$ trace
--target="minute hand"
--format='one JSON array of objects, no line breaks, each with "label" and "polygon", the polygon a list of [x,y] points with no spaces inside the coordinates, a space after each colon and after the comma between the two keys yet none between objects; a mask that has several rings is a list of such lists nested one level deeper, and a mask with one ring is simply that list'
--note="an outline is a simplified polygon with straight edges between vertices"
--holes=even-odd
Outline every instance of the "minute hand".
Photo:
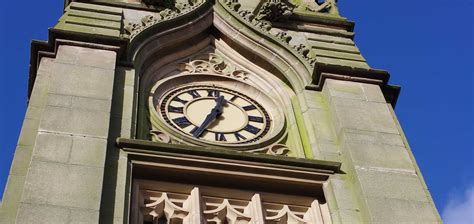
[{"label": "minute hand", "polygon": [[207,115],[206,118],[196,131],[193,132],[193,137],[198,138],[201,136],[204,131],[216,118],[222,114],[222,108],[226,101],[223,96],[221,96],[216,99],[216,103],[215,107],[211,110],[210,114]]}]

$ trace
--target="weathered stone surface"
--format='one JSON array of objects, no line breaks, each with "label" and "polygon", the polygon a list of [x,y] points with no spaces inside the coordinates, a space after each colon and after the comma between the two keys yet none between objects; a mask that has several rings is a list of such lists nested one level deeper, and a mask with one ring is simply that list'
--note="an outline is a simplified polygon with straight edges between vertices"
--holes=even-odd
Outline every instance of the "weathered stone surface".
[{"label": "weathered stone surface", "polygon": [[52,94],[48,94],[46,105],[50,106],[63,107],[71,107],[72,105],[72,96],[70,95],[62,95]]},{"label": "weathered stone surface", "polygon": [[376,103],[364,101],[341,98],[333,98],[331,103],[333,106],[332,112],[336,114],[337,118],[336,128],[339,134],[342,129],[349,129],[369,131],[386,133],[399,134],[395,123],[386,104]]},{"label": "weathered stone surface", "polygon": [[112,51],[98,49],[86,48],[77,46],[61,45],[58,49],[56,62],[70,64],[74,65],[83,66],[93,67],[107,69],[114,69],[115,67],[116,52]]},{"label": "weathered stone surface", "polygon": [[59,64],[59,63],[54,66],[54,74],[49,92],[54,94],[65,95],[69,95],[90,98],[111,100],[112,96],[112,86],[114,74],[114,70],[103,69],[99,68],[79,66],[66,64]]},{"label": "weathered stone surface", "polygon": [[410,223],[441,223],[439,219],[437,219],[438,216],[431,203],[424,201],[412,201],[387,198],[370,197],[366,199],[371,209],[371,218],[373,221],[373,223],[385,223],[389,224]]},{"label": "weathered stone surface", "polygon": [[21,201],[20,200],[24,184],[25,178],[25,176],[13,175],[9,175],[6,186],[8,190],[9,191],[5,191],[2,200],[2,210],[7,210],[16,209],[18,206],[17,202]]},{"label": "weathered stone surface", "polygon": [[398,134],[387,133],[379,132],[368,131],[358,130],[346,130],[343,137],[346,142],[353,144],[366,144],[383,145],[387,145],[404,147],[406,146],[403,141],[402,137]]},{"label": "weathered stone surface", "polygon": [[18,218],[16,223],[33,224],[62,224],[69,223],[69,210],[63,207],[43,205],[31,204],[23,203],[20,207],[18,213]]},{"label": "weathered stone surface", "polygon": [[70,213],[69,224],[85,224],[98,223],[99,219],[99,212],[95,210],[73,209],[75,210],[71,210]]},{"label": "weathered stone surface", "polygon": [[78,165],[100,167],[104,167],[107,145],[107,140],[103,139],[86,137],[74,137],[73,140],[71,153],[69,163]]},{"label": "weathered stone surface", "polygon": [[360,183],[362,191],[363,191],[366,197],[380,197],[414,201],[428,201],[423,188],[417,175],[413,172],[402,172],[385,169],[377,169],[356,167],[356,173]]},{"label": "weathered stone surface", "polygon": [[99,112],[80,109],[67,108],[59,107],[51,107],[47,106],[45,110],[44,115],[41,122],[41,131],[48,131],[66,133],[72,133],[80,135],[91,136],[95,136],[103,138],[107,137],[109,126],[109,121],[110,114],[105,112]]},{"label": "weathered stone surface", "polygon": [[33,119],[35,120],[29,119],[25,119],[23,122],[22,128],[18,142],[19,147],[20,146],[33,146],[35,143],[37,132],[39,125],[39,120]]},{"label": "weathered stone surface", "polygon": [[70,135],[66,135],[47,133],[39,133],[36,143],[33,156],[35,160],[55,162],[64,163],[68,162],[71,150],[72,142],[72,138]]},{"label": "weathered stone surface", "polygon": [[[417,173],[417,169],[404,142],[390,108],[386,103],[380,88],[376,85],[365,84],[328,79],[323,89],[323,95],[329,103],[329,109],[332,120],[336,127],[338,140],[341,144],[341,152],[344,158],[342,168],[351,178],[350,182],[351,190],[358,198],[359,206],[364,222],[379,223],[439,223],[437,213],[420,177]],[[416,214],[416,209],[420,209],[420,216]]]},{"label": "weathered stone surface", "polygon": [[349,152],[351,155],[353,163],[358,166],[375,167],[382,167],[390,169],[397,169],[410,171],[414,172],[414,167],[410,159],[405,147],[394,146],[386,145],[377,145],[355,144],[351,144],[347,147],[350,147]]},{"label": "weathered stone surface", "polygon": [[12,175],[25,176],[27,173],[29,165],[31,159],[32,151],[33,151],[31,146],[17,146],[10,171],[10,175]]},{"label": "weathered stone surface", "polygon": [[22,197],[22,202],[36,204],[45,204],[58,206],[73,207],[97,210],[99,209],[101,191],[102,189],[102,168],[97,168],[63,164],[49,162],[33,161],[30,166],[30,170],[26,179],[24,191]]}]

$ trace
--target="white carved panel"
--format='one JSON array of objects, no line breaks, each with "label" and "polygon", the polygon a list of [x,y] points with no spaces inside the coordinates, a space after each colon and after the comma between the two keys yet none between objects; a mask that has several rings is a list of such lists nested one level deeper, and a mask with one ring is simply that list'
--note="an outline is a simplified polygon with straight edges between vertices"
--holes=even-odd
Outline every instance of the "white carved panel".
[{"label": "white carved panel", "polygon": [[[146,189],[140,189],[139,184],[135,184],[134,191],[138,191],[133,201],[139,204],[133,204],[131,208],[140,208],[138,209],[132,209],[132,223],[137,224],[173,224],[177,223],[190,224],[327,224],[331,223],[329,212],[325,205],[321,205],[318,200],[301,204],[301,200],[290,201],[294,198],[290,195],[266,194],[262,201],[261,194],[238,190],[220,188],[198,187],[191,188],[187,185],[172,184],[168,185],[163,182],[158,182],[162,184],[157,185],[157,190],[149,190],[154,187],[148,184]],[[207,188],[203,191],[207,195],[201,195],[201,188]],[[284,203],[276,202],[276,201],[288,201]],[[268,202],[263,200],[270,200],[273,202]]]}]

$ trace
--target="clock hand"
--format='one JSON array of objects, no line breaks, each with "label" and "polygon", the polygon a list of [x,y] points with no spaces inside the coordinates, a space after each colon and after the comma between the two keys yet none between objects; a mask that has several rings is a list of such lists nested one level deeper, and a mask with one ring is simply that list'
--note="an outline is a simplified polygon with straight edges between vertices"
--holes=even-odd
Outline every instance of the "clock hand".
[{"label": "clock hand", "polygon": [[223,96],[221,96],[216,99],[216,105],[206,117],[206,118],[203,122],[193,133],[193,137],[198,138],[199,138],[206,128],[218,117],[222,114],[222,109],[223,105],[225,105],[227,101],[225,100]]}]

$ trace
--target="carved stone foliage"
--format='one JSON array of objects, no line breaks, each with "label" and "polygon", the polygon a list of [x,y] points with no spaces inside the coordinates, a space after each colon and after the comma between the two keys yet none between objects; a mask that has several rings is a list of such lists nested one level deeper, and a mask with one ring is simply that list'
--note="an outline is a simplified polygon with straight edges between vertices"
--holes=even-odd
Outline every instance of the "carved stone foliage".
[{"label": "carved stone foliage", "polygon": [[273,144],[273,145],[266,147],[266,148],[254,150],[253,150],[249,152],[260,153],[270,155],[287,156],[290,151],[290,150],[286,145],[282,144]]},{"label": "carved stone foliage", "polygon": [[[286,19],[290,16],[293,12],[294,7],[298,6],[308,1],[303,1],[298,4],[294,5],[290,3],[278,0],[274,1],[273,0],[269,0],[263,4],[259,11],[257,15],[247,10],[240,10],[240,5],[237,0],[224,0],[225,5],[227,5],[229,9],[236,12],[241,17],[246,21],[250,23],[258,30],[268,35],[274,36],[278,40],[283,44],[293,49],[304,59],[313,67],[316,61],[315,56],[310,54],[310,49],[303,44],[295,45],[290,45],[290,41],[292,40],[292,36],[286,32],[282,30],[275,32],[270,32],[272,29],[272,21],[276,21]],[[315,2],[309,1],[313,4],[318,4]],[[331,0],[327,0],[328,2]]]},{"label": "carved stone foliage", "polygon": [[[188,190],[191,186],[184,186],[174,184],[172,190],[167,182],[162,182],[156,183],[155,187],[161,189],[158,191],[151,189],[141,189],[137,185],[142,183],[141,179],[135,185],[134,191],[140,191],[133,194],[132,215],[132,223],[187,223],[234,224],[254,224],[258,223],[277,224],[320,224],[331,223],[326,205],[320,204],[318,200],[307,199],[311,205],[303,204],[299,201],[295,201],[279,202],[275,202],[280,196],[274,194],[270,195],[266,195],[248,191],[235,191],[232,189],[222,189],[192,186],[192,190]],[[222,197],[222,192],[226,192],[227,196]],[[154,188],[150,184],[147,188]],[[222,191],[219,195],[218,191]]]},{"label": "carved stone foliage", "polygon": [[194,3],[188,2],[190,3],[176,2],[173,0],[147,0],[150,4],[152,3],[158,6],[159,12],[152,15],[145,16],[141,19],[140,23],[130,22],[125,22],[126,25],[124,27],[125,33],[131,40],[139,33],[151,26],[177,17],[185,14],[197,8],[205,2],[205,0],[199,0]]},{"label": "carved stone foliage", "polygon": [[256,19],[259,20],[276,21],[285,20],[289,18],[293,13],[294,6],[287,2],[279,0],[273,0],[263,3],[263,4],[257,14]]},{"label": "carved stone foliage", "polygon": [[187,62],[189,63],[184,63],[180,65],[180,71],[192,74],[193,73],[208,73],[226,76],[239,79],[246,80],[249,74],[249,73],[243,70],[238,69],[236,66],[231,63],[227,62],[220,56],[210,52],[208,60],[194,60]]}]

